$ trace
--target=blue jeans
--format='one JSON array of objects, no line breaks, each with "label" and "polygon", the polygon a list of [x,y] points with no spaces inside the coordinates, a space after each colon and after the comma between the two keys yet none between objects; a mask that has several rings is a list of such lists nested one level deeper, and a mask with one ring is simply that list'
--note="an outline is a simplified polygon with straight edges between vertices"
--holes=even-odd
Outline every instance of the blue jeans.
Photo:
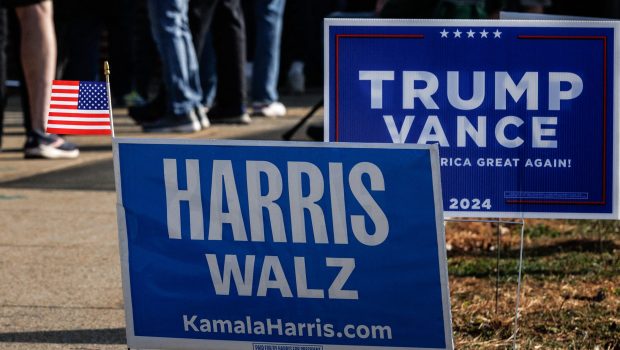
[{"label": "blue jeans", "polygon": [[278,80],[280,61],[280,47],[282,27],[282,22],[285,4],[285,0],[256,0],[254,3],[254,12],[256,24],[256,40],[253,66],[251,95],[253,103],[263,103],[267,104],[278,100],[277,84]]},{"label": "blue jeans", "polygon": [[202,93],[200,85],[199,68],[188,21],[188,0],[149,0],[148,5],[152,34],[162,60],[164,82],[167,92],[169,112],[178,115],[186,114],[195,107],[200,105]]}]

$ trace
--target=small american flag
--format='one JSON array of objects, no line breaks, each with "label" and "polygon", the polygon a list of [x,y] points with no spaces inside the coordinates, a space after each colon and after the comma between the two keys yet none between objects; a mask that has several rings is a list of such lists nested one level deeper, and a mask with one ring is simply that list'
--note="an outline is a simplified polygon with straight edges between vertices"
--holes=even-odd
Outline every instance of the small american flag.
[{"label": "small american flag", "polygon": [[106,83],[102,82],[76,81],[67,81],[53,80],[50,107],[46,131],[49,133],[61,134],[111,135],[111,126]]}]

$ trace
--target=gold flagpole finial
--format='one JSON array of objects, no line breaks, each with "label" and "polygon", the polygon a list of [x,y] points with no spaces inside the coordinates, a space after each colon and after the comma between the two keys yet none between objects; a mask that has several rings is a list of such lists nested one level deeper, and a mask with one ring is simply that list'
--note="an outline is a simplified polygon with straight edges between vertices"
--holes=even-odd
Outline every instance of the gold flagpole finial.
[{"label": "gold flagpole finial", "polygon": [[110,70],[108,60],[104,61],[104,71],[106,82],[106,88],[108,100],[109,111],[111,126],[111,135],[113,139],[115,137],[114,128],[113,116],[112,109],[112,105],[110,89],[110,80],[109,78],[110,74]]}]

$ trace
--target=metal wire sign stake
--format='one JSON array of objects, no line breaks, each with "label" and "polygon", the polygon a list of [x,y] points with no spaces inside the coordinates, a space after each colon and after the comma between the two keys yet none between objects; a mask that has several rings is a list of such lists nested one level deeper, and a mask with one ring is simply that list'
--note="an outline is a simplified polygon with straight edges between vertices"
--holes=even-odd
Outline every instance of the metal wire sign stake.
[{"label": "metal wire sign stake", "polygon": [[[473,220],[445,219],[444,222],[469,222],[492,223],[498,223],[498,245],[497,249],[499,250],[499,224],[517,225],[521,225],[518,270],[518,277],[515,304],[515,316],[512,339],[512,348],[517,350],[517,343],[518,325],[520,301],[520,297],[522,281],[523,258],[524,246],[525,219],[523,213],[519,221],[497,220]],[[497,256],[496,295],[496,313],[497,311],[499,276],[499,251]]]}]

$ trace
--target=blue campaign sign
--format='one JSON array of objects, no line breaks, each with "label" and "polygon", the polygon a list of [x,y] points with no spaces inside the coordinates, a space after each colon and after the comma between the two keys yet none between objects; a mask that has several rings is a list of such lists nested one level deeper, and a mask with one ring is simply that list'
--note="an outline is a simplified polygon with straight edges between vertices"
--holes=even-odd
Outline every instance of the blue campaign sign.
[{"label": "blue campaign sign", "polygon": [[354,144],[327,144],[319,143],[114,139],[120,244],[129,347],[136,348],[260,350],[301,350],[388,349],[453,349],[437,146],[424,145]]},{"label": "blue campaign sign", "polygon": [[529,21],[395,20],[325,19],[325,137],[326,141],[440,144],[444,213],[450,216],[618,219],[618,22]]}]

